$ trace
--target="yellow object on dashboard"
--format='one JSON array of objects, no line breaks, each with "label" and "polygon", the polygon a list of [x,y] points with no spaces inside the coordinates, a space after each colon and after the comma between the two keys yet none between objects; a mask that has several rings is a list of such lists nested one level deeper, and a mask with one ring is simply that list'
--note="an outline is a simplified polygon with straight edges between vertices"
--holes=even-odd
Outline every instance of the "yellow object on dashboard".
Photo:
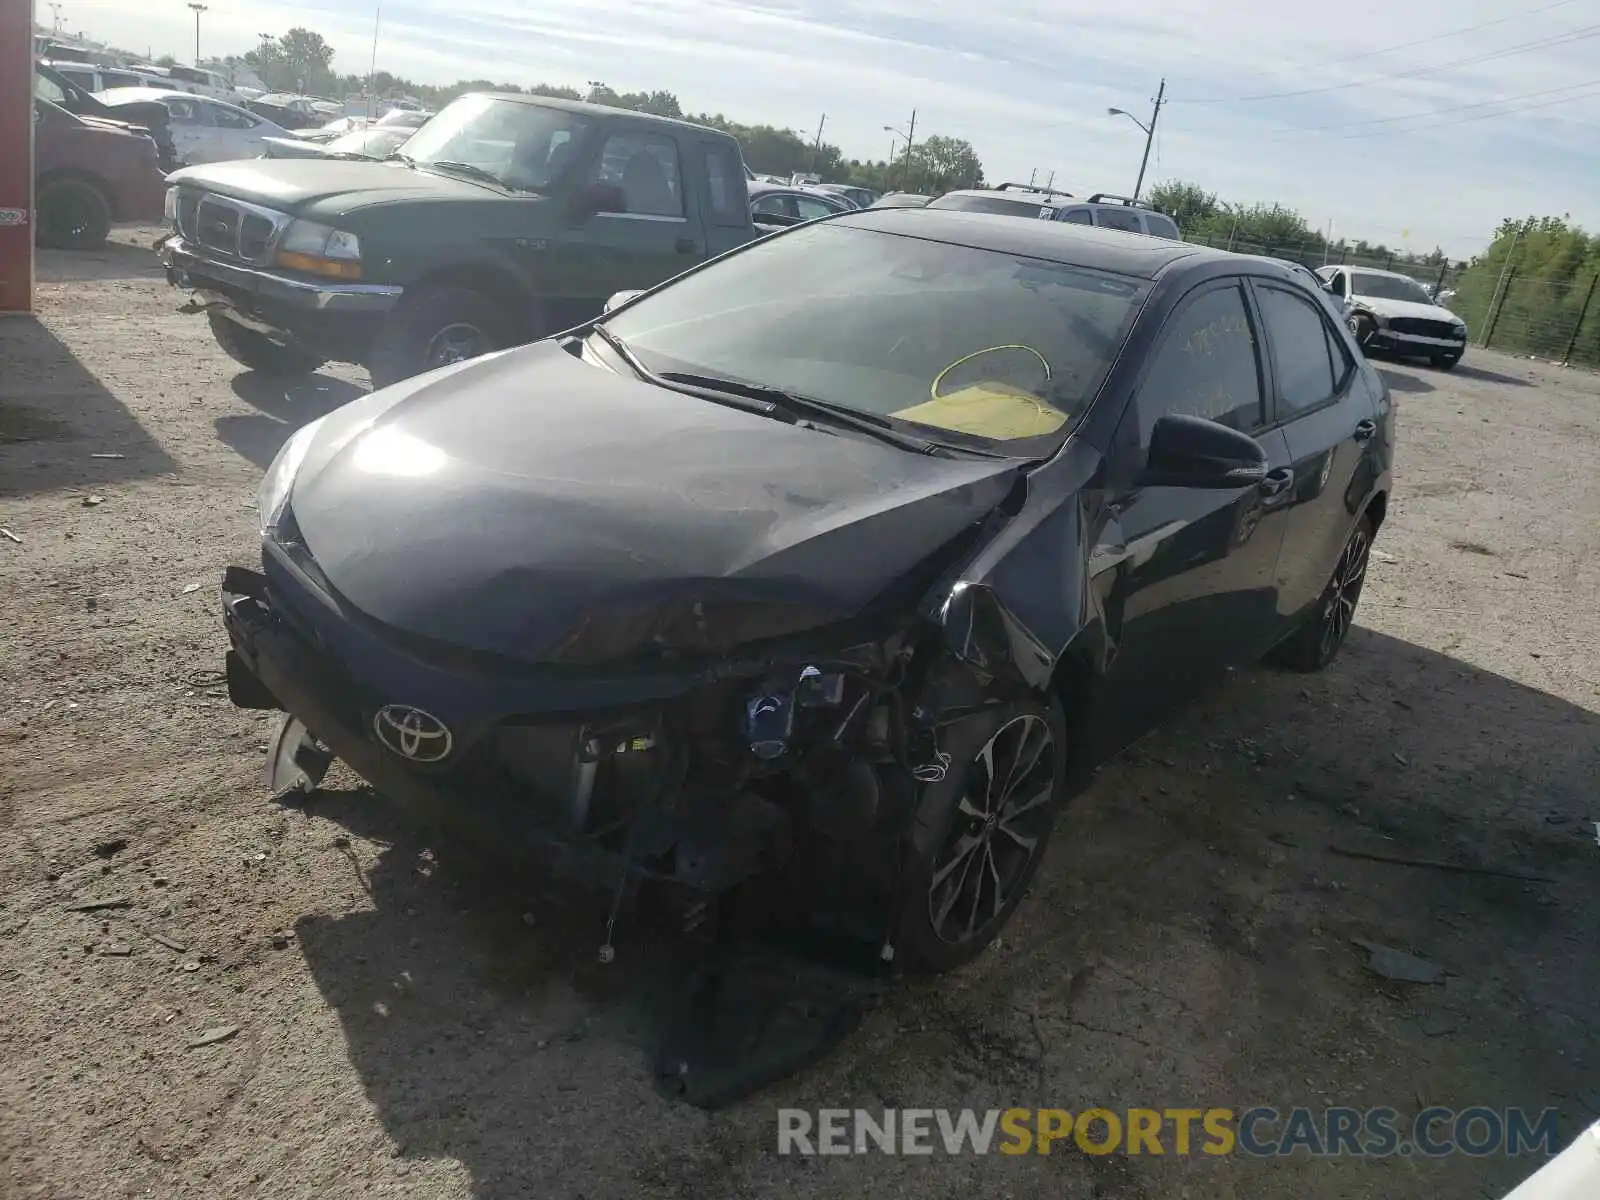
[{"label": "yellow object on dashboard", "polygon": [[996,440],[1014,440],[1056,433],[1067,421],[1067,415],[1023,391],[999,381],[982,381],[894,413],[895,417],[929,426]]}]

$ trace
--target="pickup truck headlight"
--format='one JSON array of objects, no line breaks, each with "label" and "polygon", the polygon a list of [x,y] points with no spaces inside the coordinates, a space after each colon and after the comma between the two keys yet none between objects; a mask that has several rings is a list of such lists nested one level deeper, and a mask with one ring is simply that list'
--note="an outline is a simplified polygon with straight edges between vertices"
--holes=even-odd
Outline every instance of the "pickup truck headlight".
[{"label": "pickup truck headlight", "polygon": [[277,526],[290,495],[295,476],[316,433],[325,418],[319,418],[303,426],[286,441],[270,465],[259,487],[257,495],[258,522],[263,536]]},{"label": "pickup truck headlight", "polygon": [[178,212],[179,187],[173,186],[166,189],[164,203],[164,218],[168,223],[176,224]]},{"label": "pickup truck headlight", "polygon": [[1452,329],[1455,336],[1464,339],[1468,336],[1468,326],[1463,322],[1457,321]]},{"label": "pickup truck headlight", "polygon": [[294,270],[344,279],[361,279],[360,242],[354,234],[311,221],[295,220],[284,233],[279,243],[276,258],[277,265]]}]

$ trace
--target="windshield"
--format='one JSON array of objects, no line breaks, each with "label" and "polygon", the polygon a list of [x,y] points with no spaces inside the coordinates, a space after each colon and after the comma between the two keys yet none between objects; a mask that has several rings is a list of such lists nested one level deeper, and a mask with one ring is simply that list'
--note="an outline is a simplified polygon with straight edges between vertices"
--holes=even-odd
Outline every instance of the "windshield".
[{"label": "windshield", "polygon": [[1404,277],[1356,270],[1351,272],[1354,294],[1376,298],[1430,304],[1434,302],[1425,289],[1414,280]]},{"label": "windshield", "polygon": [[452,102],[417,132],[404,148],[405,157],[421,164],[465,164],[494,176],[508,187],[535,191],[546,190],[570,161],[594,124],[589,118],[557,108],[481,95],[469,95]]},{"label": "windshield", "polygon": [[1148,286],[1143,281],[1021,256],[826,223],[770,238],[669,286],[605,322],[651,371],[693,373],[766,386],[939,431],[935,439],[1024,455],[1048,452],[1084,413],[1113,361]]},{"label": "windshield", "polygon": [[1036,199],[1032,200],[995,196],[947,194],[925,205],[931,209],[945,209],[1039,218],[1044,206]]}]

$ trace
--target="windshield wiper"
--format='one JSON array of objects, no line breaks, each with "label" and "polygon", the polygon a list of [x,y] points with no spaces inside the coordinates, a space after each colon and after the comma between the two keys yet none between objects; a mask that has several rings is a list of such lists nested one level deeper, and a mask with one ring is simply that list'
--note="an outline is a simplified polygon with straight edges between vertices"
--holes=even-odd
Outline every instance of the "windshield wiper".
[{"label": "windshield wiper", "polygon": [[914,453],[934,455],[951,449],[945,445],[897,430],[887,418],[799,394],[785,389],[716,376],[664,371],[661,378],[678,383],[729,392],[768,402],[798,417],[802,416],[823,424],[850,428]]},{"label": "windshield wiper", "polygon": [[407,159],[411,165],[464,174],[472,178],[509,190],[518,190],[494,173],[474,164],[448,160],[434,160],[418,162],[418,160]]},{"label": "windshield wiper", "polygon": [[[780,411],[774,402],[751,399],[731,393],[725,389],[702,386],[690,380],[671,378],[653,372],[641,362],[633,350],[618,336],[601,324],[594,324],[590,328],[639,378],[663,388],[760,415],[772,417]],[[794,422],[794,417],[785,410],[778,419]]]}]

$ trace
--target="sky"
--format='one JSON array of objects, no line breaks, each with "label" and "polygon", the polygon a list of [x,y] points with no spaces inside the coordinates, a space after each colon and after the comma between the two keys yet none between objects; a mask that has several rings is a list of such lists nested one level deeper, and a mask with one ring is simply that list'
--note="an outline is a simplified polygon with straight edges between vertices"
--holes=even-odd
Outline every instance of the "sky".
[{"label": "sky", "polygon": [[[1158,81],[1168,81],[1146,181],[1193,180],[1225,200],[1282,202],[1331,235],[1465,257],[1481,251],[1505,216],[1564,215],[1600,235],[1600,0],[1354,0],[1311,6],[1256,0],[1178,0],[1118,6],[1095,0],[545,0],[393,0],[384,4],[377,67],[422,82],[448,84],[462,78],[583,85],[597,79],[620,91],[662,88],[675,92],[686,110],[814,132],[826,113],[825,137],[851,157],[882,159],[916,112],[916,139],[935,132],[970,140],[993,181],[1055,175],[1055,186],[1077,193],[1132,191],[1146,140],[1143,131],[1108,107],[1127,108],[1147,124]],[[371,60],[375,7],[338,0],[210,0],[200,22],[203,55],[239,54],[298,24],[320,32],[336,49],[335,69],[363,74]],[[63,0],[62,28],[133,49],[193,57],[195,22],[182,0]]]}]

